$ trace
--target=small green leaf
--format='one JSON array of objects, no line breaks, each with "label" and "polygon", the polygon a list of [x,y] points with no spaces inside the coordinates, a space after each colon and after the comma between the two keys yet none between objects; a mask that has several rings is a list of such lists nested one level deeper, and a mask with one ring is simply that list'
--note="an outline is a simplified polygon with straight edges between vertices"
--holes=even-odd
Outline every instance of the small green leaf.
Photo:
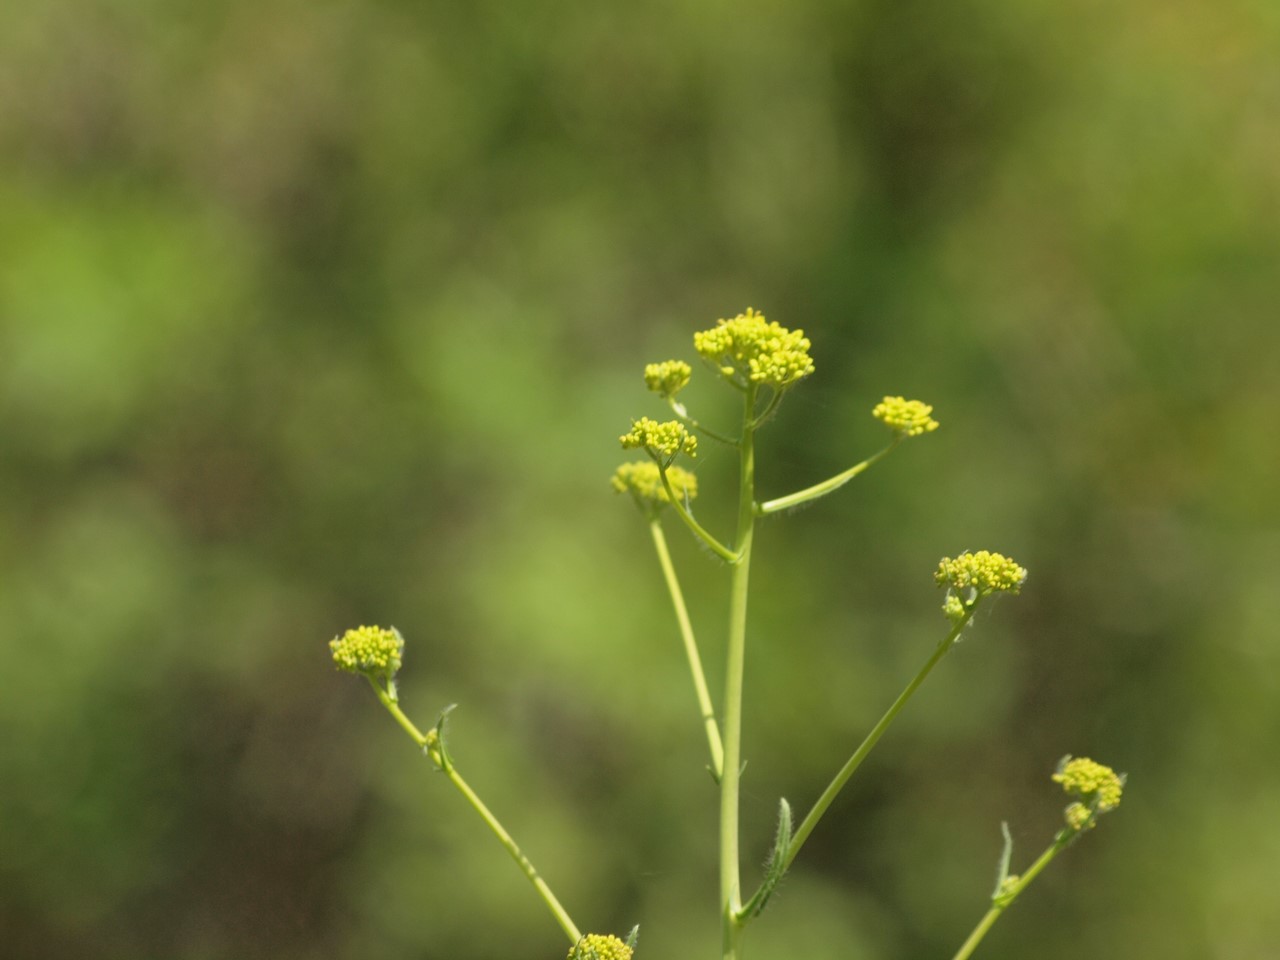
[{"label": "small green leaf", "polygon": [[785,872],[787,852],[790,846],[792,837],[792,817],[789,803],[784,799],[780,799],[777,831],[774,844],[765,867],[765,874],[760,887],[738,914],[743,921],[751,920],[762,912]]}]

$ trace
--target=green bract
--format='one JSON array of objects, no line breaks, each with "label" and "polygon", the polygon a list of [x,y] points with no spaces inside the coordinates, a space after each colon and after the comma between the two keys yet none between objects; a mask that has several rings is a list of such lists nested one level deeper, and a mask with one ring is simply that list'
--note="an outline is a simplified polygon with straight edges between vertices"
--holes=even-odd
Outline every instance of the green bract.
[{"label": "green bract", "polygon": [[764,315],[747,308],[746,312],[731,319],[720,319],[715,328],[694,334],[695,350],[724,376],[742,385],[749,383],[785,389],[814,371],[814,364],[808,353],[810,343],[801,330],[792,331],[766,319]]}]

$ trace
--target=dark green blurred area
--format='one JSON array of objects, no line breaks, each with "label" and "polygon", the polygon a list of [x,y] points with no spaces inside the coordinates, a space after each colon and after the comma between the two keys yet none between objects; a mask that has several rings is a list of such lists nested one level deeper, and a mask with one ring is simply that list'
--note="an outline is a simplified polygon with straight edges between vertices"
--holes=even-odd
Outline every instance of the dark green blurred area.
[{"label": "dark green blurred area", "polygon": [[[333,672],[325,641],[356,623],[395,623],[409,639],[401,701],[422,725],[454,701],[454,754],[584,928],[621,933],[639,921],[645,960],[715,957],[715,794],[673,620],[641,519],[607,487],[629,417],[663,412],[640,382],[643,362],[692,355],[691,334],[750,305],[811,336],[817,368],[761,440],[761,495],[777,497],[874,452],[884,437],[868,411],[887,392],[932,401],[944,429],[907,445],[838,495],[759,530],[748,659],[744,847],[762,862],[780,794],[802,812],[946,630],[930,576],[940,555],[990,547],[1031,569],[1024,596],[999,602],[924,689],[823,823],[747,943],[751,958],[841,960],[949,957],[987,906],[1004,819],[1013,824],[1016,870],[1050,840],[1065,800],[1047,778],[1061,754],[1090,755],[1130,774],[1124,807],[1041,878],[984,942],[981,957],[1273,958],[1280,935],[1280,641],[1280,444],[1280,8],[1269,0],[1057,4],[1001,0],[639,4],[44,0],[0,6],[0,954],[17,958],[472,958],[564,956],[562,936],[493,839],[354,679]],[[726,571],[667,523],[718,697]],[[705,444],[699,516],[728,536],[733,458]],[[704,376],[687,393],[694,414],[723,423],[731,409]]]}]

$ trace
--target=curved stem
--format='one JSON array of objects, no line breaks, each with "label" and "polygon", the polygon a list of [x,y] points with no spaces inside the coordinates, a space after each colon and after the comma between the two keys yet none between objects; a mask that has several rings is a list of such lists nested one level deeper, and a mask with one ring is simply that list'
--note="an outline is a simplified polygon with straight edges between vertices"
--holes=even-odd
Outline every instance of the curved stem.
[{"label": "curved stem", "polygon": [[965,624],[972,615],[971,609],[966,617],[956,624],[948,635],[938,646],[918,673],[905,688],[825,789],[794,834],[786,855],[785,866],[789,867],[812,831],[848,781],[934,667],[951,648]]},{"label": "curved stem", "polygon": [[573,945],[582,939],[582,935],[565,909],[511,836],[456,770],[454,763],[445,763],[438,736],[434,730],[424,735],[403,712],[396,701],[391,698],[387,691],[369,678],[379,700],[414,741],[449,779],[489,827],[534,887]]},{"label": "curved stem", "polygon": [[724,765],[721,780],[720,825],[720,888],[723,932],[722,951],[723,960],[738,960],[742,927],[739,917],[741,907],[739,849],[739,797],[741,762],[742,704],[750,560],[754,526],[754,438],[752,423],[757,391],[752,387],[745,390],[742,435],[739,446],[740,458],[738,530],[736,543],[738,560],[732,574],[725,682]]},{"label": "curved stem", "polygon": [[722,775],[724,758],[721,737],[711,700],[694,634],[677,577],[670,556],[660,521],[655,517],[649,521],[650,531],[678,622],[690,669],[711,755],[713,775],[718,782]]},{"label": "curved stem", "polygon": [[766,515],[798,506],[821,497],[834,491],[883,458],[897,446],[902,438],[898,437],[883,449],[871,457],[838,474],[812,486],[783,497],[768,501],[758,505],[757,510],[758,515]]},{"label": "curved stem", "polygon": [[666,471],[666,465],[659,459],[655,458],[659,471],[660,478],[672,506],[686,526],[716,554],[731,564],[738,563],[740,555],[726,547],[696,521],[685,507],[673,489]]},{"label": "curved stem", "polygon": [[737,441],[705,426],[689,415],[685,406],[673,397],[668,397],[668,402],[672,410],[680,421],[698,432],[718,442],[731,446],[737,446]]},{"label": "curved stem", "polygon": [[1054,841],[1019,879],[1013,887],[998,898],[990,910],[986,913],[954,956],[953,960],[967,960],[1003,912],[1051,861],[1063,849],[1070,843],[1073,837],[1064,831]]}]

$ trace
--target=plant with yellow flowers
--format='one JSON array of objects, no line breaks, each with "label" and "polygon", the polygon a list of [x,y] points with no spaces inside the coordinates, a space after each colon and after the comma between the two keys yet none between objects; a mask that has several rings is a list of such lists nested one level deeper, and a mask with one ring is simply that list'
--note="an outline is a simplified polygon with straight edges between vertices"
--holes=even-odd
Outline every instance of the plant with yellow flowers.
[{"label": "plant with yellow flowers", "polygon": [[[719,817],[718,910],[722,935],[721,960],[740,960],[745,931],[759,917],[777,886],[832,803],[931,672],[971,626],[978,606],[993,594],[1019,594],[1028,572],[1007,556],[984,550],[941,559],[933,579],[947,591],[942,607],[949,628],[919,670],[834,775],[797,826],[787,799],[780,799],[776,836],[762,875],[751,890],[744,888],[741,871],[739,816],[746,627],[754,529],[763,518],[815,501],[845,485],[908,440],[933,432],[939,425],[928,403],[886,395],[870,412],[891,431],[886,445],[876,453],[818,483],[783,496],[759,500],[755,486],[756,436],[775,416],[787,393],[816,370],[803,331],[787,329],[749,308],[745,312],[694,335],[694,349],[711,374],[739,395],[740,415],[734,429],[718,431],[699,423],[677,397],[693,376],[691,364],[677,359],[649,364],[644,368],[644,384],[667,404],[675,418],[662,422],[641,416],[619,439],[623,449],[641,451],[644,459],[619,465],[611,481],[616,492],[628,494],[646,521],[672,605],[692,681],[718,793]],[[385,708],[488,825],[533,886],[569,939],[569,960],[632,960],[638,930],[626,937],[582,932],[516,843],[458,772],[445,743],[445,712],[425,734],[401,710],[394,681],[405,647],[399,632],[368,626],[348,631],[329,644],[337,667],[364,676]],[[1125,777],[1090,759],[1065,757],[1053,777],[1073,799],[1064,812],[1065,824],[1045,851],[1021,876],[1009,872],[1012,848],[1008,827],[991,906],[952,960],[967,960],[996,920],[1059,853],[1096,825],[1099,816],[1118,807]],[[730,584],[723,691],[718,710],[706,680],[700,652],[664,533],[663,518],[667,511],[727,567]],[[739,462],[736,528],[731,538],[717,538],[698,521],[693,505],[700,492],[696,476],[675,461],[697,458],[700,437],[733,449]]]}]

